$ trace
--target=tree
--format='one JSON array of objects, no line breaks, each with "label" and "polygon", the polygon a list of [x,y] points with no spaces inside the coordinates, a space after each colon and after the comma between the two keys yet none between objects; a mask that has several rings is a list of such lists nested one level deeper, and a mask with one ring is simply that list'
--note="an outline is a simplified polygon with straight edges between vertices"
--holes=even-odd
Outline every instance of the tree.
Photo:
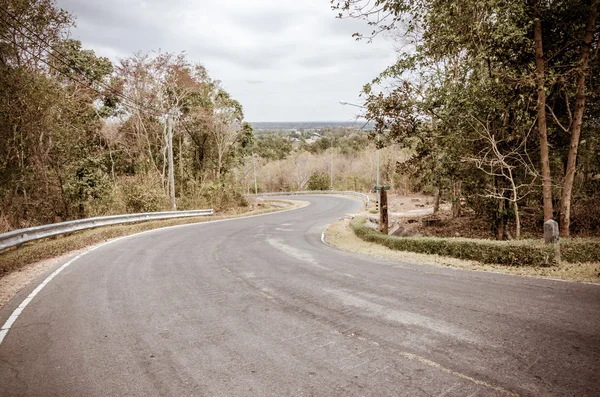
[{"label": "tree", "polygon": [[280,135],[268,135],[260,139],[258,139],[256,143],[256,154],[263,158],[271,160],[281,160],[285,158],[289,155],[293,148],[293,147],[290,141],[284,137]]},{"label": "tree", "polygon": [[[341,17],[347,16],[365,19],[374,28],[369,36],[354,35],[357,39],[366,38],[370,40],[383,31],[394,32],[407,50],[398,53],[398,61],[372,82],[379,87],[388,83],[393,89],[384,89],[372,96],[372,84],[367,85],[365,90],[371,118],[384,120],[386,125],[403,132],[413,119],[421,122],[412,133],[418,135],[425,133],[423,121],[431,121],[431,136],[437,143],[441,154],[451,153],[453,148],[445,143],[457,140],[449,137],[465,135],[464,122],[461,117],[466,112],[490,121],[491,135],[502,141],[521,138],[533,118],[537,121],[538,141],[529,140],[528,149],[538,151],[536,166],[542,176],[542,188],[539,196],[543,206],[545,220],[553,216],[553,188],[562,185],[560,208],[561,233],[568,236],[573,184],[577,174],[577,157],[581,131],[590,136],[598,133],[585,126],[586,93],[593,88],[590,77],[599,64],[589,61],[597,51],[597,0],[581,1],[564,0],[552,2],[529,1],[465,0],[442,1],[384,0],[372,2],[364,0],[331,1]],[[412,111],[407,108],[409,103],[418,104]],[[446,171],[453,163],[447,163],[443,167]],[[501,183],[495,177],[489,183]],[[463,143],[472,138],[463,136]],[[574,97],[575,112],[571,111]]]},{"label": "tree", "polygon": [[326,173],[318,171],[314,171],[309,177],[307,185],[307,189],[311,191],[315,190],[329,190],[329,186],[330,182],[329,177]]},{"label": "tree", "polygon": [[535,60],[535,71],[537,87],[537,121],[540,144],[540,151],[543,189],[543,197],[544,219],[545,221],[553,218],[552,189],[552,182],[550,166],[548,141],[547,132],[546,107],[546,88],[545,63],[543,47],[542,28],[541,17],[538,6],[538,0],[528,0],[533,13],[533,26],[534,38]]},{"label": "tree", "polygon": [[[519,209],[519,203],[534,190],[536,180],[539,176],[529,157],[526,147],[528,136],[516,142],[501,142],[491,133],[489,122],[480,120],[473,116],[476,125],[473,126],[485,143],[483,148],[477,156],[466,160],[473,162],[478,169],[490,176],[504,179],[508,183],[508,187],[504,187],[489,189],[484,193],[484,197],[502,201],[508,200],[513,205],[516,227],[515,239],[521,239],[521,225]],[[509,146],[505,151],[502,146]],[[507,198],[506,192],[510,193]]]},{"label": "tree", "polygon": [[[576,79],[575,110],[571,126],[571,136],[561,200],[560,231],[563,236],[569,236],[570,232],[570,220],[572,193],[573,186],[576,170],[576,165],[579,145],[585,109],[586,97],[586,80],[590,73],[590,62],[592,47],[592,42],[596,34],[600,31],[597,25],[598,11],[598,0],[590,0],[589,12],[581,40],[581,47],[577,64],[576,73],[577,77]],[[598,48],[598,44],[596,41],[596,52]]]}]

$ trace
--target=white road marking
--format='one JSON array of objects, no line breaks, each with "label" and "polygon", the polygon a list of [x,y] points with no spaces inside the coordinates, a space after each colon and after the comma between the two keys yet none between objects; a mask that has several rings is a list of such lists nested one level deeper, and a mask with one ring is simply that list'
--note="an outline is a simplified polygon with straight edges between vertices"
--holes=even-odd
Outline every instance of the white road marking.
[{"label": "white road marking", "polygon": [[33,299],[53,278],[78,259],[95,250],[103,246],[129,236],[123,236],[92,247],[69,260],[51,274],[27,296],[17,308],[13,312],[1,328],[0,333],[0,345],[10,329],[26,307]]},{"label": "white road marking", "polygon": [[478,338],[469,331],[455,326],[444,321],[438,320],[413,312],[394,309],[362,298],[355,293],[350,293],[342,290],[324,289],[324,291],[336,297],[344,304],[354,308],[363,309],[375,316],[402,324],[421,327],[459,339],[474,343],[479,343]]},{"label": "white road marking", "polygon": [[243,217],[217,220],[197,223],[170,226],[153,229],[126,236],[122,236],[105,242],[92,247],[72,258],[57,269],[51,274],[26,297],[10,316],[0,329],[0,346],[7,334],[24,309],[33,299],[50,281],[67,267],[80,258],[97,249],[106,245],[125,239],[147,234],[163,231],[169,229],[203,225],[258,217],[270,215],[278,214],[299,209],[305,207],[298,207],[285,210]]},{"label": "white road marking", "polygon": [[399,351],[398,353],[402,356],[410,360],[413,360],[440,370],[441,371],[468,381],[480,386],[483,386],[494,390],[507,395],[515,397],[520,397],[517,393],[512,392],[501,387],[489,383],[452,370],[441,365],[433,361],[417,355],[415,354]]},{"label": "white road marking", "polygon": [[272,238],[268,238],[266,241],[272,246],[289,255],[295,258],[309,263],[316,267],[326,270],[333,270],[329,268],[321,265],[314,258],[311,254],[298,249],[292,246],[285,244],[283,240]]},{"label": "white road marking", "polygon": [[334,246],[325,241],[325,235],[326,231],[331,225],[332,224],[327,224],[321,234],[321,242],[326,245],[332,248],[336,248],[336,249],[338,248]]}]

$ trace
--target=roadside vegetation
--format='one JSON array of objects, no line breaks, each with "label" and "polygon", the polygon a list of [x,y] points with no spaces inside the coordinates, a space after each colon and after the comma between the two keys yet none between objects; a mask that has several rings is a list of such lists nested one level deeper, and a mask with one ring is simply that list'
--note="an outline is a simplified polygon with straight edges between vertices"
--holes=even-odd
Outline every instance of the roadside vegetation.
[{"label": "roadside vegetation", "polygon": [[591,262],[572,263],[564,261],[557,265],[549,266],[511,266],[495,264],[487,264],[473,260],[461,259],[433,254],[428,254],[397,250],[391,249],[384,245],[377,243],[365,241],[357,236],[352,229],[350,219],[344,219],[330,225],[325,234],[325,241],[329,244],[343,250],[359,254],[374,256],[391,260],[395,263],[416,263],[435,266],[441,266],[462,269],[525,276],[543,277],[573,281],[600,283],[600,262],[597,258]]},{"label": "roadside vegetation", "polygon": [[[557,265],[558,261],[553,247],[540,240],[497,241],[480,239],[425,237],[400,237],[387,235],[365,225],[366,217],[355,217],[351,223],[352,229],[357,236],[366,241],[381,244],[393,250],[406,251],[428,254],[433,254],[477,261],[483,263],[516,266],[533,266],[537,267]],[[600,256],[600,239],[574,239],[563,239],[560,243],[562,260],[573,263],[597,261]]]},{"label": "roadside vegetation", "polygon": [[191,62],[185,55],[160,52],[136,53],[114,62],[82,47],[81,43],[70,38],[75,17],[57,6],[54,0],[7,0],[0,7],[0,232],[37,225],[93,216],[174,209],[214,208],[221,210],[243,205],[243,197],[231,171],[245,160],[254,140],[251,124],[245,123],[242,105],[228,94],[201,64]]}]

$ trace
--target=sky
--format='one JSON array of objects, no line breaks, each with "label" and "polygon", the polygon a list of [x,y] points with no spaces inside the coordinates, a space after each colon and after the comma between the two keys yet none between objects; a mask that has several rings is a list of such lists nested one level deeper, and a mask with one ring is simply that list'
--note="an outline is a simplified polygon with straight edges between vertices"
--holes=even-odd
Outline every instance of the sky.
[{"label": "sky", "polygon": [[369,28],[364,21],[336,18],[336,12],[330,9],[329,0],[57,0],[58,6],[72,13],[76,18],[76,26],[71,37],[82,41],[83,46],[114,61],[137,52],[162,51],[178,53],[184,51],[192,62],[204,64],[212,78],[220,80],[225,89],[243,105],[246,119],[250,121],[354,121],[361,110],[355,107],[340,105],[340,100],[361,104],[359,95],[363,85],[369,82],[395,60],[393,43],[380,36],[370,44],[365,41],[356,41],[351,37],[354,32],[369,33]]}]

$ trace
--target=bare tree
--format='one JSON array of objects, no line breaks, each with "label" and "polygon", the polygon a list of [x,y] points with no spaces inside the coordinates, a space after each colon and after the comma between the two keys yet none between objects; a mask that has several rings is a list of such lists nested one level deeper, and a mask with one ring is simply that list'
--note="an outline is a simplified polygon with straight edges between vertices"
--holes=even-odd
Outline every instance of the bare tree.
[{"label": "bare tree", "polygon": [[227,93],[220,89],[214,92],[212,99],[214,109],[212,114],[206,113],[204,116],[206,125],[209,133],[212,137],[216,148],[216,162],[214,175],[217,180],[220,177],[223,170],[224,162],[227,153],[233,148],[240,138],[241,122],[243,119],[243,114],[241,106],[238,102],[230,97]]},{"label": "bare tree", "polygon": [[[501,178],[507,182],[509,188],[501,187],[487,190],[482,196],[499,200],[509,200],[514,209],[516,230],[515,238],[520,240],[521,232],[521,225],[519,207],[518,203],[535,190],[535,183],[539,175],[528,154],[526,144],[531,130],[521,139],[511,144],[503,140],[499,140],[492,134],[488,121],[484,122],[472,116],[480,128],[472,126],[487,146],[479,152],[478,156],[465,159],[490,176]],[[508,191],[509,196],[505,197]]]}]

